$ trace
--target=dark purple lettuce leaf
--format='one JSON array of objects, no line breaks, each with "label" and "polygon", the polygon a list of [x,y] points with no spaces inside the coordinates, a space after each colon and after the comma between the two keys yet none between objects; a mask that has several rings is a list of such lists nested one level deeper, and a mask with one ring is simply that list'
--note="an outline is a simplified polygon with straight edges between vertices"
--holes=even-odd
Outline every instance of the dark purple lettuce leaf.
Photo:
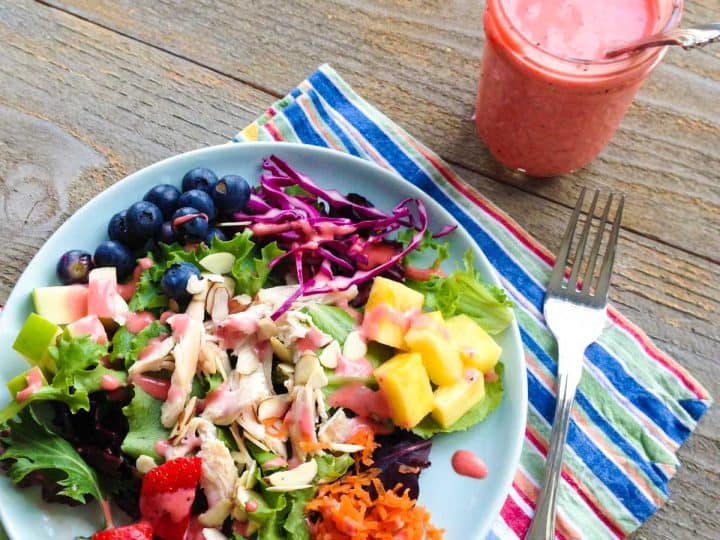
[{"label": "dark purple lettuce leaf", "polygon": [[417,499],[419,495],[419,477],[422,470],[430,466],[429,456],[432,443],[430,439],[423,439],[409,432],[399,430],[389,435],[377,437],[376,441],[379,445],[373,455],[374,467],[380,469],[379,477],[386,489],[392,489],[398,484],[402,484],[402,490],[408,489],[411,498]]}]

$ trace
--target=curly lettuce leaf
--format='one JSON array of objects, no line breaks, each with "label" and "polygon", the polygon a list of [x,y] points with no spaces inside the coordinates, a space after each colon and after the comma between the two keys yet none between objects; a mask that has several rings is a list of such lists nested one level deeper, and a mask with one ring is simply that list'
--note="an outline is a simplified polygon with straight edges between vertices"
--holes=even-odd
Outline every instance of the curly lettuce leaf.
[{"label": "curly lettuce leaf", "polygon": [[123,359],[125,367],[128,368],[136,361],[143,350],[153,338],[170,335],[170,329],[164,324],[158,321],[154,321],[137,334],[132,334],[125,326],[118,329],[113,337],[110,359],[114,361],[120,358]]},{"label": "curly lettuce leaf", "polygon": [[139,387],[135,385],[133,398],[129,404],[121,410],[128,421],[128,432],[121,446],[122,451],[134,458],[144,455],[150,456],[158,463],[163,460],[155,448],[155,443],[168,438],[170,431],[161,424],[161,408],[163,402],[154,398],[145,392]]},{"label": "curly lettuce leaf", "polygon": [[108,347],[97,343],[88,336],[73,337],[66,329],[57,345],[49,348],[49,353],[56,363],[57,371],[49,385],[42,386],[20,403],[15,399],[0,412],[0,424],[14,417],[30,403],[41,401],[60,401],[67,404],[74,415],[79,410],[90,410],[89,394],[102,390],[102,379],[107,376],[117,379],[123,385],[127,377],[126,372],[106,368],[100,360],[108,354]]},{"label": "curly lettuce leaf", "polygon": [[[449,243],[445,240],[434,239],[431,231],[427,230],[424,234],[420,244],[404,258],[403,263],[419,267],[438,268],[449,256]],[[406,229],[399,232],[396,239],[405,247],[409,245],[416,231],[413,229]]]},{"label": "curly lettuce leaf", "polygon": [[63,488],[59,494],[84,504],[88,496],[102,502],[103,498],[99,482],[94,470],[84,461],[71,444],[61,437],[36,417],[31,407],[20,412],[18,419],[12,421],[8,424],[10,435],[1,439],[6,448],[0,456],[0,461],[10,461],[8,473],[14,483],[20,483],[27,475],[40,470],[58,479],[56,483]]},{"label": "curly lettuce leaf", "polygon": [[142,272],[136,285],[135,292],[129,302],[129,308],[134,312],[147,310],[164,309],[168,307],[168,299],[163,293],[159,281],[153,280],[153,274],[149,269]]},{"label": "curly lettuce leaf", "polygon": [[286,253],[278,247],[276,242],[272,242],[263,247],[259,251],[259,257],[256,249],[253,249],[249,254],[242,258],[237,258],[233,266],[231,273],[236,282],[236,293],[243,293],[253,296],[264,286],[267,281],[271,271],[269,267],[270,262],[274,259]]},{"label": "curly lettuce leaf", "polygon": [[503,364],[500,363],[496,365],[495,370],[498,376],[497,381],[485,384],[485,395],[482,400],[473,407],[454,424],[446,428],[442,427],[429,415],[410,431],[417,435],[426,439],[431,437],[438,433],[447,433],[459,431],[465,431],[471,427],[483,421],[491,413],[497,408],[502,400],[503,392],[503,388],[502,377],[504,369]]},{"label": "curly lettuce leaf", "polygon": [[425,308],[430,311],[440,310],[445,318],[460,314],[464,314],[472,318],[487,332],[493,336],[507,329],[513,318],[512,308],[513,304],[501,288],[484,283],[474,268],[472,254],[468,249],[464,258],[464,270],[458,269],[445,277],[435,276],[426,281],[407,280],[406,285],[425,294]]}]

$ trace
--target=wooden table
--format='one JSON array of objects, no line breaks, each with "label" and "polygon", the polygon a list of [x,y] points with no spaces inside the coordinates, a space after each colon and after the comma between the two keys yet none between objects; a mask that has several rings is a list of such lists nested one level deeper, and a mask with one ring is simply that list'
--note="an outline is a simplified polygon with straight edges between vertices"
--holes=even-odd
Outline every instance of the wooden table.
[{"label": "wooden table", "polygon": [[[609,148],[588,168],[570,176],[548,181],[515,179],[495,164],[475,135],[471,119],[483,40],[481,17],[484,2],[465,0],[348,0],[242,1],[198,0],[191,2],[112,0],[3,0],[0,4],[0,239],[3,251],[0,273],[0,302],[5,300],[20,272],[47,237],[80,205],[130,172],[177,153],[225,141],[320,64],[328,61],[365,97],[447,159],[460,174],[554,250],[581,186],[619,190],[629,195],[612,301],[719,397],[720,294],[720,46],[686,53],[674,49],[645,85]],[[671,499],[634,537],[652,539],[719,539],[720,528],[720,409],[711,409],[680,453],[683,466],[671,484]],[[687,0],[685,22],[694,23],[720,19],[720,0]]]}]

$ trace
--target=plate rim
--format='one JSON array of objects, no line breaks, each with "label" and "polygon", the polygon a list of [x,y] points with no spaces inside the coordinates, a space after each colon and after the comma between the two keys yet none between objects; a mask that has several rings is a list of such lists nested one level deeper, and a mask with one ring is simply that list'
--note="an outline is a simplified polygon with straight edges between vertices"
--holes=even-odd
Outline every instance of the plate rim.
[{"label": "plate rim", "polygon": [[[0,333],[9,321],[8,307],[21,303],[19,285],[40,258],[43,251],[54,237],[62,235],[78,220],[90,205],[97,204],[98,198],[109,199],[116,191],[125,190],[129,184],[141,182],[142,177],[152,173],[182,159],[190,160],[207,154],[249,147],[268,155],[285,151],[315,154],[353,163],[357,166],[363,167],[385,176],[395,182],[400,182],[416,196],[430,202],[444,215],[457,224],[459,229],[471,244],[475,244],[481,260],[477,262],[491,278],[492,284],[502,288],[502,283],[498,272],[488,259],[480,246],[454,216],[429,194],[425,193],[422,189],[393,171],[385,168],[375,162],[334,149],[298,143],[270,141],[266,142],[231,142],[203,147],[173,155],[139,169],[117,181],[112,185],[98,193],[69,216],[43,243],[37,250],[15,283],[0,315]],[[512,487],[512,482],[519,464],[524,440],[525,427],[527,420],[527,367],[517,318],[515,315],[508,331],[515,347],[518,351],[518,377],[520,385],[520,415],[516,420],[522,429],[517,429],[511,440],[513,444],[510,461],[514,466],[505,470],[499,480],[502,490],[497,490],[490,507],[492,517],[478,529],[475,535],[478,539],[485,536],[498,516],[504,502]],[[0,522],[11,540],[19,540],[19,532],[13,533],[13,527],[7,527],[14,521],[5,506],[0,504]],[[8,484],[11,489],[18,489],[12,484]],[[0,484],[0,490],[5,489]]]}]

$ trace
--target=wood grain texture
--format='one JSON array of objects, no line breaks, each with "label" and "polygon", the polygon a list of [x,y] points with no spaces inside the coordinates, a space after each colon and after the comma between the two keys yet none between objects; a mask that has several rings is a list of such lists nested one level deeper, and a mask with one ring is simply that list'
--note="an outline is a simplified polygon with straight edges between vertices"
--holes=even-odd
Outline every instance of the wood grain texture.
[{"label": "wood grain texture", "polygon": [[[289,24],[277,21],[271,34],[244,38],[253,43],[254,72],[240,73],[250,62],[239,62],[230,77],[199,65],[208,58],[189,61],[51,8],[22,0],[11,0],[0,8],[0,204],[26,179],[38,179],[49,200],[32,193],[39,205],[30,214],[0,208],[0,242],[10,247],[3,251],[0,275],[0,302],[5,300],[14,281],[41,242],[68,213],[129,172],[179,152],[223,141],[262,111],[274,95],[292,85],[323,59],[315,55],[300,66],[286,60],[286,87],[269,94],[239,81],[252,75],[259,82],[269,60],[259,61],[270,47],[277,47]],[[631,224],[623,233],[613,293],[613,302],[706,385],[714,396],[720,395],[717,359],[720,331],[718,327],[720,266],[706,260],[709,252],[717,250],[717,239],[709,234],[719,226],[717,214],[698,222],[692,194],[675,204],[688,211],[686,229],[697,230],[714,223],[705,233],[703,249],[700,240],[680,242],[682,249],[668,245],[667,238]],[[636,538],[720,538],[720,435],[720,414],[715,408],[707,415],[680,455],[684,466],[670,485],[672,500],[636,534]],[[554,251],[557,247],[577,184],[565,189],[563,180],[541,189],[497,181],[458,165],[457,172]],[[417,80],[396,75],[392,85],[369,89],[394,117],[401,116],[404,124],[447,155],[452,148],[441,129],[430,126],[432,118],[401,110],[395,97],[400,87],[416,93]],[[451,29],[456,14],[443,13],[450,8],[465,9],[467,18],[473,17],[477,8],[461,2],[438,3],[416,2],[412,23],[385,28],[386,39],[396,47],[413,36],[420,41],[430,22]],[[148,29],[161,28],[168,36],[176,31],[163,12],[151,13],[136,5],[134,9],[117,8],[119,19],[144,17]],[[683,134],[682,144],[691,148],[701,137],[703,120]],[[255,17],[255,24],[268,24],[255,2],[233,16]],[[364,55],[370,55],[378,43],[369,30]],[[358,72],[365,60],[359,57],[349,79],[363,83]],[[701,151],[717,161],[720,157],[718,147],[703,146]],[[658,211],[666,201],[658,200],[656,210],[646,219],[662,223]],[[216,8],[207,3],[203,7],[230,18],[223,3]],[[199,22],[192,32],[196,37],[212,31]],[[627,178],[642,181],[642,169],[630,169]],[[715,84],[695,66],[687,70]],[[669,218],[664,222],[668,228],[679,226]],[[705,178],[710,193],[718,188]],[[696,121],[678,113],[676,120]],[[372,10],[391,9],[374,3]],[[686,190],[701,189],[691,181]],[[379,55],[374,66],[382,64],[385,56]],[[472,168],[481,170],[481,157]],[[284,48],[294,45],[287,37]],[[233,41],[233,33],[222,39]]]},{"label": "wood grain texture", "polygon": [[[357,90],[449,161],[571,207],[582,186],[611,188],[630,194],[633,203],[626,214],[625,227],[718,261],[717,240],[720,229],[720,160],[720,55],[715,48],[687,53],[674,49],[646,84],[612,144],[589,168],[561,179],[535,181],[506,172],[493,161],[473,131],[472,115],[483,40],[482,13],[484,2],[469,1],[325,0],[222,2],[211,0],[192,2],[165,0],[138,3],[130,0],[47,0],[49,3],[116,30],[279,95],[283,94],[322,62],[330,62]],[[720,0],[689,1],[686,10],[686,22],[708,21],[720,12]]]}]

